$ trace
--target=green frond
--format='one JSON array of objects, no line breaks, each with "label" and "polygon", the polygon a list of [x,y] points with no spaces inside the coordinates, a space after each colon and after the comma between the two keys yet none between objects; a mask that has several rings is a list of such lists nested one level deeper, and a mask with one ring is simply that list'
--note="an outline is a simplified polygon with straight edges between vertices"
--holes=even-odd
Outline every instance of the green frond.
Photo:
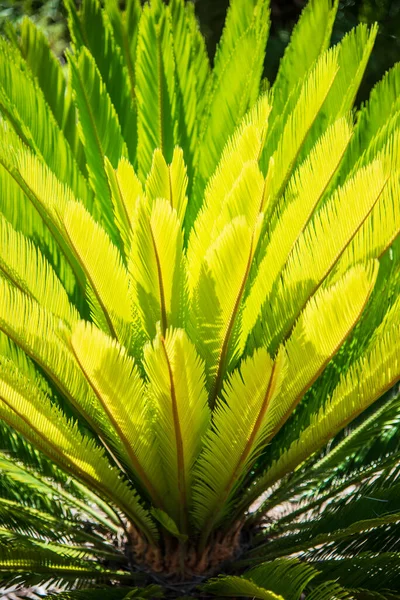
[{"label": "green frond", "polygon": [[258,160],[264,140],[269,114],[271,110],[269,96],[263,95],[232,137],[228,140],[217,168],[210,180],[205,191],[203,204],[195,221],[189,239],[187,255],[188,259],[188,275],[189,289],[192,296],[198,283],[202,261],[208,249],[213,241],[212,232],[227,197],[233,190],[247,162],[254,162]]},{"label": "green frond", "polygon": [[297,83],[309,70],[322,52],[328,48],[332,30],[338,6],[338,0],[312,0],[306,4],[299,19],[292,32],[290,42],[286,47],[284,55],[280,63],[278,72],[272,89],[274,97],[274,112],[277,116],[283,108],[290,93]]},{"label": "green frond", "polygon": [[132,312],[129,295],[129,280],[128,273],[122,261],[122,257],[118,249],[114,246],[106,232],[101,226],[97,224],[81,203],[70,201],[66,206],[64,213],[63,224],[69,244],[85,275],[97,300],[102,314],[99,318],[95,311],[94,318],[99,324],[103,322],[103,315],[107,324],[108,332],[129,347],[131,334],[131,328]]},{"label": "green frond", "polygon": [[[197,160],[198,150],[199,124],[201,120],[201,112],[199,115],[199,102],[196,67],[200,69],[200,77],[208,76],[208,59],[204,52],[205,48],[195,47],[197,27],[193,22],[196,18],[193,13],[193,5],[186,3],[182,0],[173,0],[168,6],[171,22],[174,57],[176,65],[176,83],[178,134],[179,144],[182,148],[188,170],[189,179],[192,180],[194,164]],[[194,56],[194,52],[200,50],[198,58]]]},{"label": "green frond", "polygon": [[218,45],[214,61],[213,77],[216,78],[226,67],[238,42],[243,34],[254,24],[254,20],[258,10],[260,10],[258,0],[251,0],[247,2],[244,0],[233,0],[228,9],[221,38]]},{"label": "green frond", "polygon": [[118,163],[118,167],[114,170],[110,162],[106,157],[105,162],[105,167],[111,192],[112,201],[114,210],[114,218],[122,241],[126,263],[129,260],[132,234],[134,226],[134,218],[137,199],[144,196],[143,187],[132,166],[127,159],[121,158]]},{"label": "green frond", "polygon": [[193,512],[197,528],[202,532],[202,538],[205,542],[212,527],[228,515],[231,510],[232,496],[237,487],[263,447],[271,432],[270,407],[280,392],[287,370],[286,357],[282,351],[274,362],[264,349],[258,351],[250,358],[243,362],[240,370],[235,371],[224,387],[221,400],[219,400],[213,413],[213,428],[204,437],[204,450],[199,459],[196,469],[193,500],[194,506]]},{"label": "green frond", "polygon": [[299,600],[311,581],[315,578],[318,573],[312,565],[300,562],[298,559],[278,559],[271,562],[264,563],[246,572],[243,577],[253,582],[262,587],[267,587],[277,594],[284,594],[285,600]]},{"label": "green frond", "polygon": [[215,579],[212,579],[204,586],[206,590],[216,596],[241,597],[265,600],[284,600],[283,596],[275,594],[267,589],[260,587],[253,582],[242,578],[238,576],[231,576],[221,576]]},{"label": "green frond", "polygon": [[298,439],[276,462],[263,478],[262,485],[269,485],[297,466],[308,456],[325,444],[331,438],[397,382],[400,377],[398,359],[398,324],[387,327],[382,334],[372,342],[368,352],[356,363],[349,370],[347,374],[343,377],[330,398],[317,414],[313,415],[310,425],[301,433]]},{"label": "green frond", "polygon": [[[277,139],[277,145],[272,157],[274,164],[271,185],[271,194],[274,204],[283,193],[294,168],[299,155],[309,132],[319,113],[334,82],[338,72],[337,53],[333,50],[328,50],[318,60],[315,65],[303,81],[297,101],[293,109],[288,116],[282,130],[278,132],[271,131]],[[264,171],[267,171],[269,158],[267,151],[271,142],[267,135],[266,144],[261,159],[261,165]]]},{"label": "green frond", "polygon": [[104,160],[107,156],[115,169],[119,159],[127,154],[126,146],[122,136],[117,114],[108,94],[93,57],[86,48],[83,48],[77,56],[69,55],[69,61],[71,81],[74,91],[74,97],[78,111],[79,122],[78,126],[81,139],[85,152],[90,182],[95,193],[95,213],[105,225],[110,235],[115,238],[113,217],[110,211],[110,191],[106,174]]},{"label": "green frond", "polygon": [[[269,28],[269,14],[268,3],[264,0],[246,2],[238,0],[232,4],[231,14],[235,21],[235,30],[233,36],[225,34],[226,41],[222,41],[216,56],[212,82],[205,112],[204,120],[201,126],[201,142],[190,211],[192,223],[201,205],[201,200],[207,181],[218,165],[227,139],[233,134],[245,115],[253,106],[258,97],[265,49]],[[242,25],[238,26],[241,15],[248,13]],[[230,31],[231,27],[225,30]]]},{"label": "green frond", "polygon": [[[25,66],[21,56],[16,57],[15,53],[11,53],[3,37],[0,41],[1,54],[4,58],[0,65],[0,108],[6,119],[27,146],[41,157],[62,183],[67,183],[76,194],[84,201],[90,197],[90,192],[69,145],[54,117],[39,85]],[[10,151],[9,140],[6,145],[0,144],[0,153],[6,160]]]},{"label": "green frond", "polygon": [[343,38],[336,47],[339,70],[323,108],[323,112],[328,119],[337,118],[346,115],[353,106],[357,92],[364,74],[378,31],[377,23],[370,28],[366,24],[362,23],[347,34]]},{"label": "green frond", "polygon": [[145,187],[147,200],[151,207],[159,197],[168,201],[177,214],[181,227],[183,223],[188,199],[186,194],[188,182],[186,167],[184,160],[184,155],[181,148],[175,147],[171,164],[167,164],[160,149],[155,150],[150,171],[147,178]]},{"label": "green frond", "polygon": [[354,600],[354,597],[351,591],[344,589],[338,584],[333,581],[329,581],[321,584],[312,590],[308,597],[309,600]]},{"label": "green frond", "polygon": [[146,534],[150,540],[154,540],[155,530],[147,512],[141,505],[136,494],[129,485],[122,480],[118,471],[112,467],[104,454],[104,450],[89,438],[80,433],[76,423],[70,422],[56,406],[37,387],[33,382],[28,380],[8,363],[2,362],[0,366],[0,416],[9,424],[63,468],[94,488],[99,494],[120,507]]},{"label": "green frond", "polygon": [[[202,262],[199,280],[192,303],[193,327],[198,350],[206,365],[207,383],[210,393],[210,406],[213,408],[230,360],[235,352],[235,344],[231,343],[236,319],[260,232],[262,221],[262,212],[250,227],[245,216],[237,216],[223,228],[220,234],[208,250]],[[260,202],[260,194],[256,192],[253,197],[256,202]],[[261,176],[261,187],[264,180]]]},{"label": "green frond", "polygon": [[151,340],[155,335],[157,323],[160,321],[163,335],[169,326],[179,326],[182,322],[185,310],[186,280],[185,266],[182,255],[183,243],[183,235],[177,212],[166,199],[157,199],[151,208],[143,201],[138,201],[135,219],[129,269],[132,281],[132,288],[131,293],[134,305],[138,307],[144,331]]},{"label": "green frond", "polygon": [[151,416],[146,400],[143,382],[134,361],[118,343],[90,324],[80,321],[72,335],[71,342],[74,353],[82,369],[124,446],[127,461],[156,504],[162,506],[163,501],[160,495],[160,486],[163,482],[163,476],[160,467],[160,460],[155,442],[155,436],[151,421]]},{"label": "green frond", "polygon": [[323,576],[337,580],[341,585],[345,585],[352,588],[361,588],[366,587],[370,590],[380,590],[385,598],[390,589],[396,595],[400,578],[399,554],[392,552],[383,553],[378,556],[371,553],[363,553],[358,556],[350,559],[342,558],[338,560],[333,559],[320,562],[319,567]]},{"label": "green frond", "polygon": [[[75,36],[74,43],[74,51],[79,54],[85,46],[89,50],[95,62],[117,115],[123,137],[127,145],[131,161],[135,161],[137,141],[137,118],[134,100],[134,81],[130,72],[131,64],[123,64],[131,59],[131,53],[135,47],[135,32],[137,36],[137,24],[129,18],[129,25],[133,26],[129,32],[132,38],[129,42],[126,38],[128,32],[124,32],[124,25],[121,24],[119,30],[117,15],[121,11],[112,10],[113,1],[107,2],[104,11],[101,4],[98,0],[85,0],[81,5],[79,12],[69,3],[69,10],[75,12],[75,18],[81,34]],[[122,46],[127,44],[130,48],[120,47],[119,43],[123,36]]]},{"label": "green frond", "polygon": [[[116,44],[119,46],[123,62],[125,66],[129,80],[129,91],[134,103],[136,99],[135,86],[136,78],[135,72],[136,68],[136,60],[137,44],[139,25],[141,14],[141,6],[139,0],[129,0],[126,4],[125,10],[122,13],[116,0],[107,0],[105,4],[106,12],[112,28]],[[133,135],[137,128],[132,125],[130,128],[130,136],[126,136],[124,126],[123,131],[124,137],[131,137],[133,141],[127,140],[131,160],[136,165],[137,136]],[[135,150],[133,156],[131,149]],[[136,114],[136,106],[133,113]]]},{"label": "green frond", "polygon": [[[191,51],[191,57],[195,79],[197,106],[196,114],[200,119],[203,117],[207,99],[207,92],[211,81],[210,70],[210,63],[207,51],[205,40],[201,33],[197,17],[195,11],[193,3],[185,3],[187,25],[191,35],[192,46]],[[180,68],[178,64],[178,74]]]},{"label": "green frond", "polygon": [[159,147],[167,163],[171,163],[174,146],[177,142],[177,128],[175,124],[176,108],[176,70],[172,47],[172,37],[170,16],[161,2],[161,15],[158,17],[154,2],[150,7],[147,3],[143,9],[140,21],[137,48],[136,79],[136,87],[138,118],[138,160],[139,176],[143,183],[150,169],[153,153]]},{"label": "green frond", "polygon": [[188,509],[191,504],[191,494],[194,464],[200,452],[202,444],[202,437],[208,427],[210,419],[210,412],[208,408],[203,365],[198,356],[194,347],[182,329],[169,329],[164,337],[159,333],[153,343],[145,346],[145,367],[149,382],[148,387],[149,401],[157,419],[155,430],[158,443],[158,451],[162,460],[168,494],[165,498],[169,513],[179,525],[180,531],[186,533],[188,525]]},{"label": "green frond", "polygon": [[45,35],[29,18],[25,17],[21,24],[19,41],[19,48],[24,59],[34,75],[37,79],[46,101],[49,105],[58,124],[67,139],[76,158],[78,158],[79,139],[76,128],[74,127],[75,111],[70,92],[67,87],[67,83],[61,65],[52,52],[48,41]]},{"label": "green frond", "polygon": [[[1,582],[4,586],[7,577],[11,579],[17,574],[23,577],[23,581],[27,583],[32,579],[37,582],[44,582],[49,579],[56,579],[61,582],[69,581],[74,582],[84,582],[103,581],[111,577],[117,580],[130,580],[132,576],[125,571],[107,569],[95,563],[58,554],[48,548],[39,549],[5,548],[0,548],[0,570]],[[31,573],[34,578],[29,578]]]},{"label": "green frond", "polygon": [[[273,348],[287,335],[308,298],[313,295],[338,261],[348,245],[353,239],[379,200],[387,181],[380,163],[376,161],[367,167],[360,169],[355,176],[342,187],[337,190],[315,215],[296,242],[274,291],[264,308],[263,314],[259,322],[264,329],[262,336],[263,342]],[[312,250],[318,247],[318,255]]]},{"label": "green frond", "polygon": [[[70,492],[58,482],[45,477],[34,470],[16,462],[14,458],[3,453],[0,453],[0,463],[2,475],[2,488],[12,482],[15,486],[17,492],[16,496],[21,497],[21,491],[26,489],[27,493],[23,498],[29,498],[36,507],[38,502],[42,502],[46,507],[47,511],[54,515],[61,514],[65,516],[66,512],[72,508],[77,510],[82,514],[87,514],[96,521],[114,533],[118,532],[119,528],[102,514],[101,508],[95,505],[92,496],[86,498],[86,502],[82,501],[76,494]],[[4,481],[5,477],[8,480],[6,485]],[[91,507],[92,503],[95,508]]]},{"label": "green frond", "polygon": [[66,292],[51,266],[35,245],[21,233],[15,231],[5,219],[0,217],[0,272],[18,288],[30,296],[52,313],[62,319],[70,326],[79,319],[78,312],[70,302]]},{"label": "green frond", "polygon": [[288,183],[284,196],[271,216],[270,233],[267,237],[265,252],[259,265],[244,305],[241,330],[242,348],[256,322],[266,298],[270,295],[277,280],[285,266],[288,256],[307,225],[314,210],[320,202],[338,167],[351,138],[351,129],[347,119],[337,120],[318,141],[308,156],[293,174]]}]

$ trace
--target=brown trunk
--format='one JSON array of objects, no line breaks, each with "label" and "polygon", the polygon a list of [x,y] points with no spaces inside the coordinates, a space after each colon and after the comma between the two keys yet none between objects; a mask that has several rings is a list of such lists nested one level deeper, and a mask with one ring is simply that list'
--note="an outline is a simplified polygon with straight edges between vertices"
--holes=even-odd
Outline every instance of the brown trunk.
[{"label": "brown trunk", "polygon": [[243,523],[238,521],[228,533],[217,532],[202,554],[198,555],[195,545],[189,541],[184,544],[166,533],[159,547],[150,546],[134,526],[130,525],[128,529],[129,535],[129,544],[127,549],[134,570],[136,564],[145,569],[156,574],[165,575],[170,580],[188,581],[199,576],[209,576],[220,571],[220,567],[224,563],[233,559],[237,556],[240,550],[241,535]]}]

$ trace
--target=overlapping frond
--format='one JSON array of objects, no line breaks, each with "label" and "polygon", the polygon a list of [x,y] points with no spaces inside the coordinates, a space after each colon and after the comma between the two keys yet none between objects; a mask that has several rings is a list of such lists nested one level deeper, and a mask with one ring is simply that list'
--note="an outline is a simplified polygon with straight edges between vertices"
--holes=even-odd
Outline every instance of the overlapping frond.
[{"label": "overlapping frond", "polygon": [[62,66],[51,51],[49,43],[45,35],[29,18],[25,17],[21,24],[19,43],[19,48],[24,59],[36,78],[59,126],[62,130],[76,157],[78,153],[79,139],[74,121],[76,116],[71,94],[67,87],[67,83],[63,73]]},{"label": "overlapping frond", "polygon": [[163,478],[160,468],[160,460],[155,443],[155,433],[151,424],[151,415],[145,396],[144,383],[133,360],[117,342],[94,327],[81,321],[75,329],[71,338],[73,351],[94,392],[99,399],[114,428],[122,442],[131,467],[156,504],[162,506],[162,498],[160,494],[160,488]]},{"label": "overlapping frond", "polygon": [[70,55],[69,62],[72,83],[79,116],[79,130],[81,139],[85,152],[90,181],[95,193],[96,216],[105,224],[110,235],[114,236],[114,225],[111,211],[110,192],[107,179],[104,160],[106,155],[115,169],[119,159],[127,154],[126,146],[123,139],[118,118],[94,59],[87,49],[83,48],[77,56]]},{"label": "overlapping frond", "polygon": [[70,245],[89,283],[100,308],[101,316],[98,315],[98,306],[93,304],[94,318],[98,323],[106,322],[109,332],[123,343],[129,347],[131,334],[132,309],[130,304],[128,272],[123,264],[120,252],[112,243],[106,232],[94,220],[81,204],[70,201],[66,207],[63,221],[63,225]]},{"label": "overlapping frond", "polygon": [[157,323],[160,322],[163,333],[171,326],[179,327],[182,322],[185,309],[186,285],[185,267],[182,254],[183,244],[183,235],[177,213],[168,200],[159,198],[154,203],[151,209],[145,201],[140,201],[137,206],[131,251],[129,268],[132,281],[132,296],[134,304],[138,307],[144,330],[150,339],[154,337]]},{"label": "overlapping frond", "polygon": [[0,218],[0,272],[18,288],[33,298],[48,310],[65,321],[68,325],[72,325],[79,318],[77,310],[70,302],[66,292],[51,266],[35,245],[21,233],[15,231],[12,227],[4,218]]},{"label": "overlapping frond", "polygon": [[[342,188],[338,188],[330,199],[321,208],[310,222],[296,243],[286,264],[272,296],[265,306],[260,323],[264,330],[262,340],[269,346],[276,347],[278,341],[287,335],[308,298],[314,294],[337,262],[347,246],[355,236],[379,200],[387,181],[380,162],[376,161],[367,167],[363,168]],[[313,251],[318,247],[318,255]]]},{"label": "overlapping frond", "polygon": [[[88,197],[87,184],[78,166],[69,144],[60,129],[46,101],[42,91],[30,72],[24,66],[21,55],[12,52],[5,40],[1,37],[0,46],[3,59],[0,66],[0,105],[2,114],[7,115],[7,121],[25,144],[41,157],[63,183],[67,183],[76,194],[84,200]],[[0,146],[2,156],[6,158],[9,153],[9,143]]]},{"label": "overlapping frond", "polygon": [[176,147],[174,150],[171,164],[167,164],[162,153],[158,148],[154,153],[151,168],[147,178],[145,187],[147,199],[151,205],[159,198],[167,199],[172,208],[176,211],[181,227],[183,223],[188,200],[186,193],[188,182],[186,167],[184,161],[184,155],[182,149]]},{"label": "overlapping frond", "polygon": [[0,364],[0,394],[1,400],[0,409],[2,418],[14,427],[63,468],[90,485],[103,496],[119,505],[130,518],[147,532],[149,539],[154,539],[155,531],[147,512],[140,504],[137,496],[133,491],[122,479],[117,469],[111,467],[102,449],[94,441],[80,433],[76,423],[69,422],[59,409],[46,398],[37,387],[8,363]]},{"label": "overlapping frond", "polygon": [[270,231],[266,245],[264,255],[259,265],[243,310],[241,337],[242,348],[245,343],[256,322],[265,301],[270,294],[276,281],[284,268],[291,251],[304,230],[314,210],[318,205],[338,167],[351,137],[351,129],[347,119],[340,119],[319,140],[306,159],[294,173],[289,181],[283,198],[273,213],[269,227]]},{"label": "overlapping frond", "polygon": [[267,126],[268,117],[271,110],[269,97],[265,94],[257,103],[248,116],[227,143],[217,169],[210,180],[205,191],[203,203],[190,235],[188,246],[188,277],[190,293],[192,294],[197,285],[201,267],[201,262],[210,245],[213,241],[212,232],[214,225],[219,216],[226,198],[232,190],[246,163],[257,160],[261,151]]},{"label": "overlapping frond", "polygon": [[274,363],[265,350],[260,350],[251,358],[246,360],[227,382],[222,393],[222,398],[217,404],[213,414],[213,429],[208,432],[204,440],[204,450],[199,460],[196,470],[196,481],[194,489],[194,516],[196,525],[202,532],[205,541],[213,525],[229,513],[230,505],[229,501],[234,491],[262,448],[271,431],[270,410],[271,405],[281,390],[282,383],[286,375],[285,353],[280,353]]},{"label": "overlapping frond", "polygon": [[351,367],[348,372],[341,380],[331,397],[316,415],[312,417],[310,425],[301,433],[298,439],[276,462],[263,478],[262,485],[268,485],[294,468],[313,452],[317,450],[369,406],[398,381],[400,377],[398,359],[398,341],[399,335],[398,324],[385,328],[381,336],[373,341],[365,356]]},{"label": "overlapping frond", "polygon": [[[117,453],[121,443],[119,439],[112,431],[96,398],[91,391],[67,345],[63,340],[63,336],[67,335],[68,330],[62,325],[62,321],[38,305],[37,302],[4,280],[0,279],[1,295],[0,318],[0,329],[24,352],[38,364],[50,378],[56,388],[61,394],[65,402],[75,407],[84,419],[88,421],[95,430],[102,431],[111,444],[116,448]],[[30,361],[18,361],[18,365],[23,367],[24,372],[28,378],[39,379]]]},{"label": "overlapping frond", "polygon": [[174,147],[177,141],[176,112],[176,84],[175,63],[172,48],[171,22],[165,6],[160,2],[161,15],[157,14],[156,3],[144,7],[140,21],[137,46],[137,62],[136,66],[138,125],[138,165],[140,179],[144,181],[151,167],[151,163],[154,150],[160,148],[167,162],[171,162]]},{"label": "overlapping frond", "polygon": [[275,594],[267,589],[262,588],[252,581],[247,580],[237,576],[221,576],[217,579],[213,580],[206,584],[205,589],[213,594],[217,596],[230,597],[250,597],[265,600],[284,600],[283,596]]},{"label": "overlapping frond", "polygon": [[[283,192],[289,179],[308,134],[324,103],[338,72],[337,54],[333,49],[323,53],[303,82],[297,101],[283,126],[283,130],[277,132],[271,129],[271,136],[277,137],[277,145],[272,155],[274,166],[271,184],[271,195],[275,202]],[[269,157],[266,152],[271,141],[267,139],[261,164],[267,171]]]},{"label": "overlapping frond", "polygon": [[207,429],[210,418],[205,387],[204,369],[194,347],[182,329],[168,329],[165,335],[158,334],[154,342],[145,347],[145,367],[149,382],[148,388],[149,400],[157,418],[158,426],[155,428],[160,456],[163,463],[168,494],[165,501],[181,532],[187,534],[188,522],[188,510],[191,504],[193,467],[201,449],[201,439]]},{"label": "overlapping frond", "polygon": [[273,86],[275,116],[284,107],[288,96],[299,80],[311,67],[322,52],[327,49],[339,2],[330,0],[313,0],[307,4],[293,30],[290,41],[286,48]]},{"label": "overlapping frond", "polygon": [[114,218],[120,234],[126,261],[128,261],[132,239],[132,233],[134,225],[135,208],[137,200],[143,196],[143,187],[134,170],[130,162],[126,158],[121,158],[118,163],[118,167],[115,170],[110,162],[106,157],[105,162],[105,167],[111,192],[112,201],[114,210]]},{"label": "overlapping frond", "polygon": [[[134,2],[128,2],[125,20],[113,1],[106,2],[104,12],[101,3],[97,0],[85,0],[77,11],[74,3],[68,2],[71,19],[77,24],[73,29],[74,52],[79,53],[84,47],[88,48],[95,61],[117,115],[123,137],[127,145],[130,159],[135,162],[137,146],[137,118],[134,100],[134,75],[132,71],[132,64],[135,54],[138,23],[134,18],[140,16]],[[130,26],[129,34],[125,29]],[[117,19],[120,14],[122,19]]]},{"label": "overlapping frond", "polygon": [[234,24],[232,34],[229,27],[217,53],[216,60],[201,132],[201,145],[193,190],[193,197],[190,208],[191,225],[201,205],[201,198],[208,179],[215,169],[218,163],[228,136],[232,135],[246,113],[254,104],[258,96],[262,67],[262,59],[269,29],[269,13],[267,3],[260,0],[256,3],[239,0],[232,4],[231,13]]}]

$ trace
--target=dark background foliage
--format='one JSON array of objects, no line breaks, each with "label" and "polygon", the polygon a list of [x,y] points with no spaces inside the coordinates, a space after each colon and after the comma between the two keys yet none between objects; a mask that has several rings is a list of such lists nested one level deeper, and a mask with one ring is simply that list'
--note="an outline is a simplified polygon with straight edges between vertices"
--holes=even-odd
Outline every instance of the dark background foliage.
[{"label": "dark background foliage", "polygon": [[[379,32],[366,74],[356,102],[361,102],[367,98],[371,88],[394,63],[400,60],[400,0],[340,0],[338,13],[333,32],[333,43],[339,41],[343,35],[360,22],[371,23],[378,20]],[[44,2],[37,0],[0,0],[0,31],[11,22],[17,22],[25,15],[29,15],[46,31],[54,51],[61,57],[68,42],[64,16],[61,0],[48,0]],[[289,39],[291,30],[307,0],[271,0],[272,23],[265,65],[265,74],[271,82],[275,77],[280,58]],[[217,42],[221,33],[229,0],[194,0],[201,28],[206,38],[210,56],[213,56]]]}]

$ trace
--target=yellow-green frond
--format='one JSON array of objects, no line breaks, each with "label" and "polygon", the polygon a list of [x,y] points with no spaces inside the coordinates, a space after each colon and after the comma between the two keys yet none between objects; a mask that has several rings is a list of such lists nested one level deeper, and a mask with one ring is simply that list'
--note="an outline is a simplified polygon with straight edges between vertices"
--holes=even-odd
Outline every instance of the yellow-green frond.
[{"label": "yellow-green frond", "polygon": [[201,263],[213,239],[211,234],[215,223],[219,216],[226,197],[231,192],[242,172],[244,165],[249,162],[258,160],[265,136],[269,114],[271,109],[269,97],[264,95],[258,102],[239,128],[228,142],[224,150],[216,171],[210,180],[205,191],[203,204],[190,235],[188,247],[188,276],[190,293],[192,293],[197,285],[201,267]]},{"label": "yellow-green frond", "polygon": [[129,268],[132,280],[132,298],[140,313],[144,330],[149,338],[153,338],[156,332],[156,324],[161,321],[161,328],[164,333],[169,326],[178,326],[182,321],[185,310],[186,280],[182,253],[183,245],[183,234],[177,213],[168,200],[159,199],[154,202],[151,213],[148,206],[144,201],[138,202]]},{"label": "yellow-green frond", "polygon": [[188,182],[182,149],[177,147],[174,150],[171,164],[168,165],[162,153],[159,149],[155,150],[153,157],[152,165],[146,183],[146,196],[151,206],[159,198],[167,199],[172,208],[176,210],[179,222],[182,224],[184,219],[188,199],[186,194]]},{"label": "yellow-green frond", "polygon": [[152,419],[145,395],[144,385],[134,360],[119,343],[108,336],[92,325],[81,321],[74,330],[71,339],[72,348],[82,370],[103,407],[124,447],[127,460],[156,505],[162,506],[163,501],[159,494],[160,484],[163,480],[160,464],[160,458],[156,448],[154,431],[151,424]]},{"label": "yellow-green frond", "polygon": [[156,149],[160,148],[167,161],[171,161],[174,147],[177,142],[176,111],[176,72],[174,60],[170,18],[163,3],[159,3],[159,12],[154,2],[151,6],[146,4],[142,12],[139,26],[136,69],[136,85],[138,120],[138,160],[139,176],[143,183],[150,170],[153,154]]},{"label": "yellow-green frond", "polygon": [[274,100],[274,113],[282,109],[286,102],[289,94],[300,78],[305,75],[322,52],[328,48],[332,29],[338,6],[338,0],[311,0],[306,6],[293,30],[290,41],[285,50],[284,55],[280,63],[278,73],[273,86]]},{"label": "yellow-green frond", "polygon": [[323,108],[323,112],[331,119],[340,117],[346,114],[352,107],[373,47],[378,31],[378,27],[376,23],[370,28],[364,22],[344,36],[340,43],[336,46],[339,71],[328,97],[326,103]]},{"label": "yellow-green frond", "polygon": [[[270,409],[271,427],[270,434],[271,438],[277,433],[289,417],[306,392],[316,380],[347,338],[358,321],[373,289],[377,275],[378,265],[377,261],[371,261],[367,268],[358,264],[330,288],[321,288],[309,302],[297,322],[289,339],[284,346],[288,362],[287,373],[279,395],[271,403]],[[250,493],[253,500],[264,491],[259,484]]]},{"label": "yellow-green frond", "polygon": [[132,239],[132,233],[134,225],[134,219],[136,203],[139,198],[143,197],[144,193],[142,185],[135,172],[133,167],[127,159],[123,157],[119,160],[117,169],[114,170],[109,160],[105,158],[105,167],[111,192],[114,211],[114,217],[123,243],[125,256],[128,260]]},{"label": "yellow-green frond", "polygon": [[321,284],[359,230],[379,199],[387,181],[380,162],[376,161],[367,167],[360,169],[355,176],[335,192],[316,214],[298,240],[289,258],[274,292],[267,303],[266,310],[263,316],[263,335],[265,343],[274,347],[290,330],[301,310],[309,298]]},{"label": "yellow-green frond", "polygon": [[210,247],[206,254],[202,263],[199,281],[195,293],[192,305],[194,334],[199,352],[206,364],[207,382],[210,393],[210,404],[212,408],[222,385],[222,381],[231,357],[235,350],[235,343],[231,340],[255,249],[258,241],[262,220],[262,213],[252,227],[249,226],[245,216],[238,216],[225,227],[215,242]]},{"label": "yellow-green frond", "polygon": [[96,297],[106,320],[109,331],[123,343],[129,347],[130,341],[132,313],[130,303],[128,273],[123,264],[119,250],[113,245],[106,232],[94,220],[81,204],[74,202],[69,202],[66,208],[63,223],[70,245],[85,274]]},{"label": "yellow-green frond", "polygon": [[[222,50],[217,52],[212,78],[203,121],[201,125],[201,137],[198,162],[194,186],[194,191],[189,212],[194,219],[201,205],[201,200],[207,181],[219,162],[227,137],[233,135],[246,113],[253,108],[259,94],[263,63],[262,59],[270,25],[268,3],[263,0],[259,0],[252,11],[251,4],[254,2],[243,2],[239,0],[236,4],[232,4],[232,15],[236,10],[235,5],[240,6],[238,14],[244,15],[244,20],[238,27],[237,22],[232,38],[231,55],[227,55]],[[221,41],[221,48],[226,45]]]},{"label": "yellow-green frond", "polygon": [[103,434],[118,453],[121,446],[120,439],[114,434],[102,409],[79,368],[72,354],[62,338],[70,334],[63,325],[61,320],[42,307],[34,300],[4,280],[0,278],[0,329],[43,369],[66,400],[74,406],[90,424],[94,430]]},{"label": "yellow-green frond", "polygon": [[266,350],[260,349],[250,358],[246,359],[225,384],[221,397],[218,401],[213,416],[213,426],[204,439],[204,450],[200,457],[195,474],[193,515],[197,527],[205,540],[213,526],[221,521],[230,512],[232,494],[263,446],[271,431],[269,412],[271,404],[279,393],[286,373],[286,363],[284,351],[279,354],[275,362],[271,359]]},{"label": "yellow-green frond", "polygon": [[56,406],[31,382],[27,380],[7,362],[0,364],[0,413],[2,418],[62,467],[93,487],[103,496],[123,509],[128,516],[145,531],[151,541],[155,537],[155,528],[147,512],[140,504],[137,495],[121,478],[118,471],[111,466],[105,456],[104,451],[90,439],[82,436],[76,424],[70,422]]},{"label": "yellow-green frond", "polygon": [[188,509],[191,503],[191,487],[193,476],[193,467],[202,447],[202,438],[209,424],[210,417],[205,386],[204,367],[196,352],[195,348],[182,329],[169,329],[165,336],[158,334],[153,343],[145,346],[145,367],[149,382],[148,387],[149,400],[155,415],[155,428],[160,456],[162,461],[168,493],[165,499],[170,516],[177,522],[182,533],[186,532],[188,524]]},{"label": "yellow-green frond", "polygon": [[116,239],[115,225],[111,208],[110,191],[105,170],[105,157],[107,156],[115,168],[120,157],[127,155],[126,145],[122,137],[119,121],[94,59],[86,47],[83,47],[81,51],[76,55],[69,54],[70,75],[79,116],[78,129],[85,153],[90,184],[94,192],[94,199],[95,215],[113,239]]},{"label": "yellow-green frond", "polygon": [[376,261],[370,261],[367,270],[364,266],[358,265],[349,270],[337,283],[328,288],[321,288],[309,301],[297,322],[285,346],[289,364],[287,376],[283,385],[281,395],[276,401],[276,406],[271,406],[271,410],[276,409],[276,424],[277,431],[291,414],[297,404],[339,349],[358,321],[374,287],[379,265]]},{"label": "yellow-green frond", "polygon": [[268,238],[264,255],[259,265],[243,310],[241,329],[241,348],[243,348],[248,335],[254,326],[259,315],[263,304],[271,292],[274,284],[284,268],[288,257],[296,242],[306,226],[315,208],[320,201],[340,163],[351,137],[351,129],[347,119],[341,119],[333,124],[318,141],[308,156],[293,174],[287,186],[284,196],[272,215],[269,226],[271,233],[267,234]]},{"label": "yellow-green frond", "polygon": [[77,309],[71,304],[64,288],[50,264],[35,245],[21,233],[14,230],[11,225],[0,215],[0,272],[18,288],[33,298],[48,310],[65,321],[70,326],[79,319]]},{"label": "yellow-green frond", "polygon": [[318,413],[313,416],[310,425],[301,433],[299,438],[290,447],[272,466],[258,484],[259,489],[264,488],[295,468],[310,455],[329,441],[337,432],[341,430],[388,390],[400,379],[399,343],[400,337],[400,329],[398,322],[385,329],[382,335],[375,339],[366,353],[358,362],[354,364],[342,378],[332,395]]},{"label": "yellow-green frond", "polygon": [[325,52],[318,60],[302,85],[299,97],[293,110],[288,117],[277,146],[273,156],[275,167],[271,184],[272,188],[271,192],[273,199],[278,199],[284,190],[306,138],[326,98],[338,72],[337,55],[336,51],[331,50]]}]

